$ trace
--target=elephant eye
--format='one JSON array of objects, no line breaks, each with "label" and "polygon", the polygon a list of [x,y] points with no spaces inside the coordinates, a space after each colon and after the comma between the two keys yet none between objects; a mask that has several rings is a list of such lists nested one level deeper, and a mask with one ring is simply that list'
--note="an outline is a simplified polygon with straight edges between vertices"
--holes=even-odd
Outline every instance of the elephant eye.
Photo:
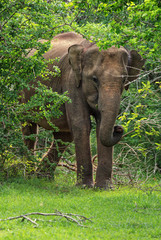
[{"label": "elephant eye", "polygon": [[93,79],[93,81],[98,84],[98,79],[94,74]]}]

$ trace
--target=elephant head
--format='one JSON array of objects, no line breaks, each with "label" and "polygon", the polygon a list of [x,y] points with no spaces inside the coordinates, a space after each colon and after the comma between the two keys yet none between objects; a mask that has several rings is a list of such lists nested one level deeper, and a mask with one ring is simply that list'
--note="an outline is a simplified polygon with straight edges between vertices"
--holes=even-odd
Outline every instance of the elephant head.
[{"label": "elephant head", "polygon": [[137,78],[140,71],[145,62],[137,52],[133,50],[129,52],[123,47],[118,48],[112,47],[107,50],[99,51],[98,47],[94,45],[88,48],[85,48],[81,45],[74,45],[69,48],[68,52],[68,56],[69,60],[73,73],[75,76],[75,83],[77,88],[82,87],[82,91],[91,112],[95,116],[97,123],[99,126],[99,134],[102,145],[109,147],[114,145],[121,139],[123,132],[123,128],[120,126],[114,126],[116,118],[118,114],[120,103],[121,95],[124,88],[127,87],[129,81],[132,81]]}]

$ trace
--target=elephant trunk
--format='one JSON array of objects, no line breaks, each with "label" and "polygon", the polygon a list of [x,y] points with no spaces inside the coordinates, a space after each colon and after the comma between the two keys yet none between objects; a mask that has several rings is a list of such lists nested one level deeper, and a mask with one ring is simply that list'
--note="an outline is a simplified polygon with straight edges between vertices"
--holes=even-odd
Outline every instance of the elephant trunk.
[{"label": "elephant trunk", "polygon": [[122,126],[114,126],[116,118],[118,114],[120,103],[120,95],[118,94],[118,90],[115,94],[111,93],[114,92],[111,90],[109,91],[105,91],[104,94],[101,94],[99,104],[100,107],[99,107],[101,115],[100,128],[99,133],[101,142],[104,146],[109,147],[110,147],[118,143],[120,140],[123,134],[123,130]]}]

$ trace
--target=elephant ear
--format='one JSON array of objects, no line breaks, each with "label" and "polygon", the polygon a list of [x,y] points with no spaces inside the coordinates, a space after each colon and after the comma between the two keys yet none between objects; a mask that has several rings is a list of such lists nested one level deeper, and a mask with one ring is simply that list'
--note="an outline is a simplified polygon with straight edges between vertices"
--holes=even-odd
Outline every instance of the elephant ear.
[{"label": "elephant ear", "polygon": [[82,77],[82,68],[81,64],[82,58],[82,54],[84,49],[82,45],[72,45],[68,50],[68,54],[69,62],[75,75],[76,85],[78,88],[80,85],[80,84]]},{"label": "elephant ear", "polygon": [[128,68],[128,83],[126,85],[125,84],[125,89],[128,90],[129,86],[129,82],[131,82],[138,78],[139,76],[140,71],[145,63],[146,60],[142,58],[140,54],[138,54],[138,52],[134,50],[131,50],[130,52],[130,56],[128,65],[127,69]]}]

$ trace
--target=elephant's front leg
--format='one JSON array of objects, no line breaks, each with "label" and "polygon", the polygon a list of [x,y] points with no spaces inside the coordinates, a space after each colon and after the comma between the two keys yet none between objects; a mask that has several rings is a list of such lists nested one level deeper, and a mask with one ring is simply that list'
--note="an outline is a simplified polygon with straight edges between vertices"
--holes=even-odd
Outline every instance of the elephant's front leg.
[{"label": "elephant's front leg", "polygon": [[96,173],[96,177],[95,186],[101,188],[107,189],[110,188],[111,183],[112,169],[113,150],[113,147],[106,147],[101,144],[99,136],[99,129],[97,126],[97,143],[98,161],[98,165]]},{"label": "elephant's front leg", "polygon": [[86,105],[82,99],[82,92],[80,91],[75,91],[73,96],[71,93],[70,97],[72,100],[72,104],[67,104],[66,107],[67,114],[68,124],[73,136],[73,138],[75,145],[76,156],[77,168],[77,184],[80,185],[84,185],[90,187],[94,186],[93,185],[93,169],[91,157],[90,144],[90,134],[91,126],[90,115],[88,109]]},{"label": "elephant's front leg", "polygon": [[74,139],[75,145],[76,154],[77,168],[77,184],[80,185],[84,185],[90,187],[94,186],[93,185],[93,170],[91,158],[90,143],[90,131],[83,123],[81,128],[77,127],[75,129],[73,132]]}]

